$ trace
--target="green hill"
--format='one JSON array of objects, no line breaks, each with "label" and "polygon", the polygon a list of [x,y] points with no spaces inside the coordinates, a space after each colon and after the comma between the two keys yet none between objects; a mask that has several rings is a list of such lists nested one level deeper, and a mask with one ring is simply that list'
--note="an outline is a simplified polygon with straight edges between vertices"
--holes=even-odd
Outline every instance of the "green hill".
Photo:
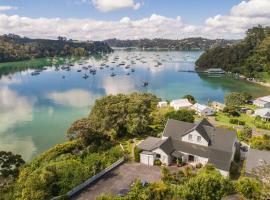
[{"label": "green hill", "polygon": [[110,52],[113,50],[104,42],[97,42],[89,41],[83,42],[79,41],[69,40],[63,37],[58,37],[58,40],[40,39],[33,39],[22,37],[13,34],[4,35],[0,36],[0,63],[3,62],[18,61],[30,59],[35,58],[39,58],[59,56],[86,56],[97,53],[102,52]]},{"label": "green hill", "polygon": [[264,79],[268,79],[270,72],[270,27],[265,27],[259,26],[248,30],[246,33],[246,37],[240,42],[236,44],[225,46],[227,47],[220,47],[220,46],[206,50],[204,54],[196,61],[197,68],[201,70],[211,68],[221,68],[228,72],[239,73],[244,75],[247,77],[251,77]]}]

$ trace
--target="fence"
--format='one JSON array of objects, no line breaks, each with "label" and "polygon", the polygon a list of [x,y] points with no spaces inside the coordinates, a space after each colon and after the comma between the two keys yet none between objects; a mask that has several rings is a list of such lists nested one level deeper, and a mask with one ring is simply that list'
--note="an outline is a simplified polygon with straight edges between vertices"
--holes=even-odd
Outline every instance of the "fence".
[{"label": "fence", "polygon": [[[114,169],[120,165],[124,162],[124,158],[121,158],[110,166],[106,168],[97,174],[93,176],[81,184],[75,187],[69,191],[68,191],[66,195],[64,195],[64,196],[71,197],[72,197],[77,194],[84,189],[94,182],[107,173]],[[58,196],[51,199],[52,200],[54,200],[61,199],[63,196]]]}]

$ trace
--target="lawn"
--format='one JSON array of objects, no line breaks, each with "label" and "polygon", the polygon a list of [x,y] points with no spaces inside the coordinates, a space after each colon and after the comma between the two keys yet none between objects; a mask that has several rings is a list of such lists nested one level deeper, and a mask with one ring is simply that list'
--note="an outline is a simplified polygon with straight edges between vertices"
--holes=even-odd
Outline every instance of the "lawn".
[{"label": "lawn", "polygon": [[229,123],[230,119],[234,118],[240,120],[240,121],[244,121],[246,124],[247,125],[253,128],[256,128],[254,122],[255,118],[246,114],[240,113],[242,114],[238,117],[234,117],[228,116],[225,114],[227,113],[217,112],[215,117],[216,121],[217,121],[221,123],[223,124],[221,125],[227,125],[231,127],[232,126],[237,126],[234,124]]}]

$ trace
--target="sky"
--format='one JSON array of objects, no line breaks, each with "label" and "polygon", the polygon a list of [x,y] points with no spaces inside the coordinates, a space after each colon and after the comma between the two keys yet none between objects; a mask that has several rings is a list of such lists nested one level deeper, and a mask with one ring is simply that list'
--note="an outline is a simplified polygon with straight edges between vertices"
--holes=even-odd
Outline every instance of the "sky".
[{"label": "sky", "polygon": [[12,33],[32,38],[45,38],[54,39],[60,35],[68,38],[82,40],[102,40],[110,38],[126,39],[157,38],[180,39],[190,37],[204,37],[212,39],[218,38],[229,39],[239,39],[243,38],[246,30],[259,24],[266,26],[270,26],[270,0],[163,0],[0,0],[0,34]]}]

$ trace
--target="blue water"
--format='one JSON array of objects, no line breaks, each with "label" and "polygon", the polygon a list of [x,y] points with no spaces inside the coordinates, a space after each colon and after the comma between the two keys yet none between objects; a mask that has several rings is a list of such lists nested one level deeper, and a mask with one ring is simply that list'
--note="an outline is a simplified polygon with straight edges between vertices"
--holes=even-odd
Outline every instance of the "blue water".
[{"label": "blue water", "polygon": [[[191,94],[201,103],[206,103],[210,100],[223,101],[224,94],[233,91],[244,91],[249,92],[256,96],[270,94],[269,89],[242,81],[229,78],[224,76],[220,77],[215,77],[203,76],[196,73],[178,72],[180,70],[193,70],[196,59],[200,56],[202,52],[138,52],[117,51],[103,60],[89,59],[83,65],[75,64],[70,71],[60,70],[55,72],[55,67],[49,67],[36,76],[31,75],[32,69],[3,76],[0,79],[0,150],[8,150],[22,154],[25,160],[30,160],[36,155],[46,150],[56,144],[62,142],[66,139],[65,133],[70,124],[77,119],[88,115],[95,100],[102,96],[110,94],[125,93],[125,94],[137,91],[153,93],[165,100],[169,100],[180,98],[186,94]],[[81,67],[91,65],[97,70],[96,76],[89,74],[89,70],[83,70]],[[128,64],[133,60],[137,64],[131,64],[130,69],[126,69],[124,66],[118,67],[115,65],[124,61]],[[100,69],[101,62],[109,65],[109,68]],[[117,55],[119,59],[115,63],[111,63]],[[158,62],[162,62],[162,66],[154,67]],[[89,75],[88,79],[82,78],[85,73]],[[143,86],[144,82],[149,82],[148,87]],[[113,73],[117,75],[114,77],[109,76]],[[77,72],[78,69],[82,69],[82,72]],[[132,68],[136,72],[131,72]]]}]

